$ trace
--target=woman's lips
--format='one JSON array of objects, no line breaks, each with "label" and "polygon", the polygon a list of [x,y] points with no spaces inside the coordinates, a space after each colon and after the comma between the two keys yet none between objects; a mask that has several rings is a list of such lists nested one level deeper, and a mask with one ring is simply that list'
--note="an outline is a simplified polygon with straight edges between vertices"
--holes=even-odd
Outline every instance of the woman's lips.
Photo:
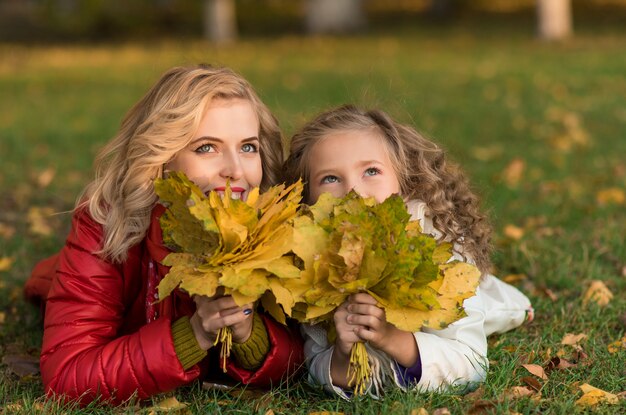
[{"label": "woman's lips", "polygon": [[[245,191],[247,191],[243,188],[239,187],[231,187],[231,199],[239,199],[244,200]],[[226,189],[226,187],[217,187],[213,189],[212,190],[217,192],[220,197],[223,197],[225,193]]]}]

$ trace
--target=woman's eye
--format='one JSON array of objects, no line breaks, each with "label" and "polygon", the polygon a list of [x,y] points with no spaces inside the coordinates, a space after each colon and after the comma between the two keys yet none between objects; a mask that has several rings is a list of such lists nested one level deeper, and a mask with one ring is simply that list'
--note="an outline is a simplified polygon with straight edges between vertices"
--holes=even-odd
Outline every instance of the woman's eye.
[{"label": "woman's eye", "polygon": [[257,146],[253,144],[247,143],[243,145],[242,144],[241,151],[244,153],[253,153],[257,152]]},{"label": "woman's eye", "polygon": [[374,176],[380,174],[380,170],[376,168],[368,168],[364,173],[365,176]]},{"label": "woman's eye", "polygon": [[214,146],[211,144],[203,144],[196,149],[195,152],[199,153],[203,153],[214,152],[215,150]]},{"label": "woman's eye", "polygon": [[330,175],[326,176],[321,180],[322,185],[323,184],[330,184],[338,182],[339,180],[336,176]]}]

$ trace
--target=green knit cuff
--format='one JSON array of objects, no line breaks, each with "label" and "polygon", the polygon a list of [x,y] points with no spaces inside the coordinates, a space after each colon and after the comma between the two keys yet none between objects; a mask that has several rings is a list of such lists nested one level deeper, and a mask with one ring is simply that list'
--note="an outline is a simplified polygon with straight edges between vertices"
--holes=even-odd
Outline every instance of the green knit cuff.
[{"label": "green knit cuff", "polygon": [[207,355],[207,351],[203,350],[199,345],[195,337],[190,321],[188,317],[183,317],[172,323],[172,333],[176,354],[182,366],[185,371],[197,364]]},{"label": "green knit cuff", "polygon": [[252,371],[258,369],[262,364],[270,349],[270,344],[267,330],[260,316],[255,313],[253,317],[253,325],[250,337],[242,344],[233,343],[232,348],[233,356],[241,368]]}]

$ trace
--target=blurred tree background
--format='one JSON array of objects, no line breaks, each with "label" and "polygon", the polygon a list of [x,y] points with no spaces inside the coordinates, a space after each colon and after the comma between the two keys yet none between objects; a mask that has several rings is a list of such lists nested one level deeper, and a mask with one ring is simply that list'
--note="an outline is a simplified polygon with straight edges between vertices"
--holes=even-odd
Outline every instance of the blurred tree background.
[{"label": "blurred tree background", "polygon": [[549,39],[566,37],[579,30],[601,27],[624,28],[626,19],[626,0],[130,0],[0,0],[0,41],[54,42],[111,41],[134,39],[205,37],[216,42],[228,42],[240,37],[271,36],[290,34],[336,33],[358,31],[379,31],[389,27],[397,28],[398,24],[413,25],[455,25],[481,22],[486,19],[505,24],[517,22],[526,26],[528,31]]}]

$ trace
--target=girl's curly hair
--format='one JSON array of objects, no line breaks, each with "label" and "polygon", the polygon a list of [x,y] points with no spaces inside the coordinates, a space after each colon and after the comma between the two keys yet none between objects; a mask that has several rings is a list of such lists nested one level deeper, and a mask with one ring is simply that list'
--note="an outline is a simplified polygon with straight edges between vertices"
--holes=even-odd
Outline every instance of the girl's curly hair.
[{"label": "girl's curly hair", "polygon": [[302,177],[305,182],[305,199],[309,194],[307,180],[310,173],[308,162],[311,149],[321,139],[339,131],[372,130],[379,132],[389,150],[389,155],[399,180],[402,196],[408,199],[417,199],[426,203],[435,228],[442,233],[442,238],[458,244],[463,247],[463,253],[469,255],[483,273],[489,272],[491,265],[491,227],[485,215],[480,212],[478,198],[471,190],[466,177],[458,166],[446,159],[444,150],[411,127],[396,122],[385,112],[378,110],[365,111],[352,105],[344,105],[321,114],[305,125],[291,138],[290,153],[283,167],[283,180],[290,184]]}]

